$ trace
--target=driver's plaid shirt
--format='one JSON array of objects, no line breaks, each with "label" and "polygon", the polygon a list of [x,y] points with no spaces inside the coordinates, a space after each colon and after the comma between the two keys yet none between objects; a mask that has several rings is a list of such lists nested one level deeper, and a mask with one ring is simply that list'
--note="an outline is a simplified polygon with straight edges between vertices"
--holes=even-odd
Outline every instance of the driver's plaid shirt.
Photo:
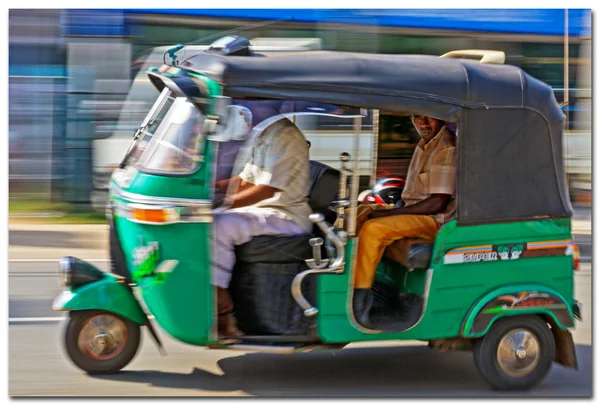
[{"label": "driver's plaid shirt", "polygon": [[445,210],[441,213],[432,215],[433,219],[441,225],[456,217],[455,202],[456,174],[456,136],[444,126],[434,138],[426,144],[422,139],[415,150],[407,174],[406,184],[401,197],[406,206],[414,204],[427,198],[434,194],[451,194],[452,198]]}]

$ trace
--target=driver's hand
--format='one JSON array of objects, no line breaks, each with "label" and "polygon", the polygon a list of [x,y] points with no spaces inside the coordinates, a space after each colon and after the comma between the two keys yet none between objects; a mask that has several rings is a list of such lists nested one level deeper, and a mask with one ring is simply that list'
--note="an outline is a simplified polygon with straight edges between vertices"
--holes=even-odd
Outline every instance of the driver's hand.
[{"label": "driver's hand", "polygon": [[228,184],[227,180],[220,180],[215,183],[215,193],[224,194],[226,193]]}]

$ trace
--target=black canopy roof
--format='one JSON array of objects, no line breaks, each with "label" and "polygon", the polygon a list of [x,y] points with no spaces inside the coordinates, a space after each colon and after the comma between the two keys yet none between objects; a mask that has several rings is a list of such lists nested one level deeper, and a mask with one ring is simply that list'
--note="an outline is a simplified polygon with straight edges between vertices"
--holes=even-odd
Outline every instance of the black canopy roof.
[{"label": "black canopy roof", "polygon": [[314,51],[309,52],[279,53],[247,57],[239,56],[225,56],[203,53],[191,57],[182,63],[181,67],[204,74],[226,86],[226,94],[235,98],[271,98],[296,99],[376,109],[392,112],[418,111],[420,105],[426,106],[432,103],[446,103],[447,109],[435,109],[440,119],[456,120],[458,110],[450,106],[477,109],[512,107],[530,108],[539,111],[550,121],[563,120],[563,114],[555,102],[550,86],[530,76],[515,66],[481,64],[475,61],[420,55],[391,55]]},{"label": "black canopy roof", "polygon": [[516,66],[481,64],[476,61],[418,55],[387,55],[316,51],[247,56],[226,56],[204,53],[193,56],[181,63],[180,67],[206,75],[224,85],[224,94],[234,98],[261,98],[311,101],[380,110],[386,112],[411,112],[459,123],[458,146],[458,173],[457,192],[459,222],[466,224],[495,221],[568,216],[572,215],[565,175],[562,150],[562,132],[564,116],[556,101],[550,86],[530,76]]}]

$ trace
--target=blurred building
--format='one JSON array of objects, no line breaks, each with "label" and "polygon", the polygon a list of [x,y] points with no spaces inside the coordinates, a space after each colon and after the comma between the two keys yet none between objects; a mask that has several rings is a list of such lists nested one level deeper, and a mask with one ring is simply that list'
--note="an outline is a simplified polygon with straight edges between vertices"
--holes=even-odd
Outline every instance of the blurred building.
[{"label": "blurred building", "polygon": [[[569,132],[565,138],[565,153],[571,188],[591,189],[591,11],[550,9],[438,10],[393,10],[227,9],[41,10],[21,9],[9,11],[9,167],[11,198],[20,191],[88,205],[94,187],[103,187],[92,181],[95,172],[110,169],[94,167],[92,148],[94,140],[112,137],[133,79],[152,53],[154,47],[182,43],[208,44],[227,33],[238,33],[249,38],[266,37],[320,38],[322,49],[373,53],[442,54],[452,50],[473,48],[503,50],[507,56],[507,63],[513,64],[554,87],[558,103],[563,103]],[[138,108],[146,104],[135,101],[125,108]],[[569,72],[565,78],[565,55]]]}]

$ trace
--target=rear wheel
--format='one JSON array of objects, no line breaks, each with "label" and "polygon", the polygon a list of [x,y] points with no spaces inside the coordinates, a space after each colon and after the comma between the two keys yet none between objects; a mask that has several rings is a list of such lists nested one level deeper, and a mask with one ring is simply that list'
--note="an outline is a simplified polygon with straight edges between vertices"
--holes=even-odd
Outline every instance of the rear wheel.
[{"label": "rear wheel", "polygon": [[66,351],[73,362],[76,366],[90,374],[109,374],[117,372],[127,365],[133,359],[137,352],[141,338],[139,325],[132,322],[113,313],[101,311],[75,311],[70,313],[70,318],[66,325],[64,333],[64,343]]},{"label": "rear wheel", "polygon": [[486,335],[475,344],[474,351],[474,362],[481,375],[493,388],[506,390],[527,389],[537,384],[546,376],[552,365],[555,356],[556,346],[552,332],[547,323],[537,316],[521,316],[504,318],[494,323]]}]

